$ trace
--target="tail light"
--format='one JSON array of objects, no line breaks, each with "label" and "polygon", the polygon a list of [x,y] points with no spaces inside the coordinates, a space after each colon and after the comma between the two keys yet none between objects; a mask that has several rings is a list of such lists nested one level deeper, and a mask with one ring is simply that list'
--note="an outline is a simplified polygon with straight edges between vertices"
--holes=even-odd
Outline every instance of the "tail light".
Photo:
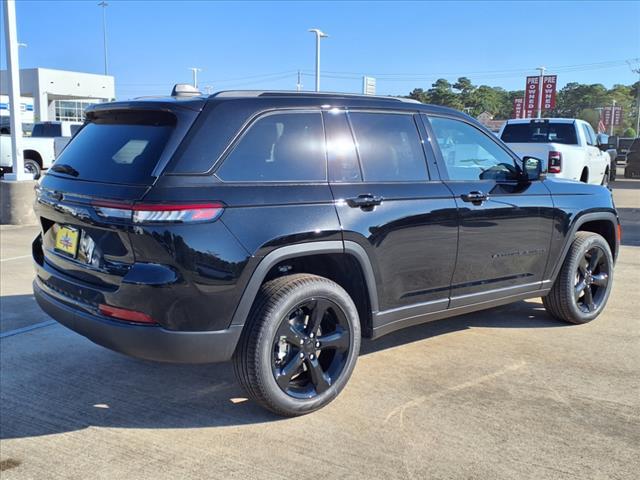
[{"label": "tail light", "polygon": [[548,155],[548,173],[561,173],[562,167],[562,153],[557,151],[550,151]]},{"label": "tail light", "polygon": [[100,313],[108,317],[109,317],[134,323],[149,324],[157,324],[149,315],[142,312],[110,306],[105,304],[100,304],[99,309]]},{"label": "tail light", "polygon": [[130,205],[106,202],[94,202],[93,206],[98,216],[103,218],[125,220],[138,224],[161,223],[191,223],[209,221],[217,219],[222,213],[225,207],[219,203],[177,204],[138,204]]}]

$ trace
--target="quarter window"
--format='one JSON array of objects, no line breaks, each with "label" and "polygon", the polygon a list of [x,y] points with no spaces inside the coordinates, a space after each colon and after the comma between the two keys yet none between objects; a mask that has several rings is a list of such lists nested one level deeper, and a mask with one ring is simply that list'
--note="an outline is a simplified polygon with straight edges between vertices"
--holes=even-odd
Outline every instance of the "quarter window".
[{"label": "quarter window", "polygon": [[451,180],[512,180],[516,178],[518,171],[511,156],[495,142],[479,130],[471,125],[461,121],[442,117],[430,117],[429,119],[446,167],[448,175]]},{"label": "quarter window", "polygon": [[423,181],[428,179],[426,161],[417,128],[412,115],[402,114],[363,112],[349,113],[354,132],[363,172],[364,181],[368,182],[387,181]]},{"label": "quarter window", "polygon": [[582,126],[585,137],[586,143],[589,145],[593,146],[595,143],[593,136],[591,134],[590,130],[587,125],[583,124]]},{"label": "quarter window", "polygon": [[282,181],[286,182],[303,181],[326,181],[326,160],[324,136],[321,112],[301,113],[287,113],[269,114],[260,118],[251,125],[217,172],[218,176],[225,181]]}]

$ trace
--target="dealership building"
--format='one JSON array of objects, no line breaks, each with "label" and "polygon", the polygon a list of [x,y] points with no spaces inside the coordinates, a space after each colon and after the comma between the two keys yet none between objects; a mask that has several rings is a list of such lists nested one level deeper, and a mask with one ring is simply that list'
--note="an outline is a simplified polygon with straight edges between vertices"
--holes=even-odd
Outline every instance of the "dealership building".
[{"label": "dealership building", "polygon": [[[22,123],[31,123],[39,121],[65,121],[82,122],[85,108],[91,104],[115,100],[115,82],[113,76],[93,74],[89,73],[57,70],[42,68],[20,69],[20,90],[21,98],[20,105],[21,119]],[[3,69],[0,73],[0,116],[9,116],[8,72]]]}]

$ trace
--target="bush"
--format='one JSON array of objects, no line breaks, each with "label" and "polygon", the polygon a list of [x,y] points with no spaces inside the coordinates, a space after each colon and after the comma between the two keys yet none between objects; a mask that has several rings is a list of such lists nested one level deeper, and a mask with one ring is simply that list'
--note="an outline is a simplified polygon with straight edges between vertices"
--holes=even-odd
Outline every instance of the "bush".
[{"label": "bush", "polygon": [[627,128],[623,133],[622,137],[630,138],[634,138],[636,137],[636,133],[634,129],[630,127],[631,128]]}]

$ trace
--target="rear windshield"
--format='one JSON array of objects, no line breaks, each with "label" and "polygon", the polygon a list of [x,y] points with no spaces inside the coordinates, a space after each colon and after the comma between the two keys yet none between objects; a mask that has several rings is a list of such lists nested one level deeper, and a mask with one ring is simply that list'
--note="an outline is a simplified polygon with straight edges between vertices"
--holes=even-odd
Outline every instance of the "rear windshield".
[{"label": "rear windshield", "polygon": [[507,124],[501,136],[502,140],[507,143],[552,143],[569,144],[573,145],[578,143],[574,124],[567,123],[540,122],[542,123],[527,123]]},{"label": "rear windshield", "polygon": [[160,158],[167,142],[174,129],[175,119],[173,115],[164,112],[142,113],[129,112],[102,116],[95,118],[83,127],[62,152],[52,169],[55,174],[62,174],[85,180],[110,183],[129,184],[150,184],[153,180],[152,173]]},{"label": "rear windshield", "polygon": [[62,125],[57,123],[40,123],[34,125],[32,131],[32,137],[57,137],[62,136]]}]

